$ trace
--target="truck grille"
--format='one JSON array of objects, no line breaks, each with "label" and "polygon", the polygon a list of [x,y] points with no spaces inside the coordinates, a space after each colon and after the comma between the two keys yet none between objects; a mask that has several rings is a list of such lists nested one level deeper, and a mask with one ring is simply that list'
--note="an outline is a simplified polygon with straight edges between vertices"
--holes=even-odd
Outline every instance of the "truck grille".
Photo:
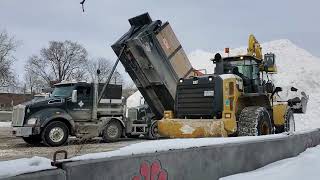
[{"label": "truck grille", "polygon": [[13,107],[12,120],[12,126],[23,126],[25,113],[25,106],[23,105],[18,105]]}]

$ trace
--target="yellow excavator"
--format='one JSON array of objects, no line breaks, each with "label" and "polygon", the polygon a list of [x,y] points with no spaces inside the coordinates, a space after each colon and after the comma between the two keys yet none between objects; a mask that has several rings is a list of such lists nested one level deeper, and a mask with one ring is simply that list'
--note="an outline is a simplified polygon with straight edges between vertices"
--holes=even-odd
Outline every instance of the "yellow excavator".
[{"label": "yellow excavator", "polygon": [[250,34],[248,45],[247,54],[228,57],[223,57],[217,53],[212,61],[216,65],[214,74],[208,74],[201,76],[188,77],[180,79],[177,86],[174,108],[166,110],[162,119],[158,121],[158,131],[161,136],[173,138],[219,137],[234,136],[249,136],[264,135],[289,131],[295,131],[295,125],[293,112],[287,102],[277,101],[277,93],[283,90],[281,87],[276,87],[267,75],[277,72],[275,61],[275,56],[272,52],[263,56],[261,46],[254,36]]}]

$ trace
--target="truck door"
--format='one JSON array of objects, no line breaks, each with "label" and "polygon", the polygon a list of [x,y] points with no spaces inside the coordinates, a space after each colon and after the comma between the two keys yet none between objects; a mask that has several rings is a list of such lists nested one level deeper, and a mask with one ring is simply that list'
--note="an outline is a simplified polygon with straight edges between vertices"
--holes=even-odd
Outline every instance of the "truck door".
[{"label": "truck door", "polygon": [[78,86],[76,87],[77,93],[77,102],[75,103],[70,102],[72,101],[68,101],[67,105],[68,107],[67,108],[70,114],[74,120],[87,121],[91,120],[92,106],[92,91],[90,86]]}]

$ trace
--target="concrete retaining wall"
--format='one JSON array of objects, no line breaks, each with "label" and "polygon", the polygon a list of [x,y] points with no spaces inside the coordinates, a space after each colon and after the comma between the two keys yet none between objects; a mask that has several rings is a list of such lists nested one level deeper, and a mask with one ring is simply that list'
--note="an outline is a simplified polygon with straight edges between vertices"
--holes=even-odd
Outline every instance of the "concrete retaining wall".
[{"label": "concrete retaining wall", "polygon": [[8,111],[0,111],[0,122],[2,122],[11,121],[12,117],[12,112]]},{"label": "concrete retaining wall", "polygon": [[148,180],[177,180],[181,179],[186,180],[192,180],[199,179],[204,180],[208,179],[212,180],[238,173],[250,171],[261,167],[278,160],[295,156],[302,152],[307,148],[320,144],[320,130],[314,131],[282,138],[263,140],[252,142],[232,143],[223,145],[216,145],[198,148],[193,148],[178,150],[172,150],[165,152],[160,152],[149,154],[135,155],[123,157],[117,157],[94,160],[83,161],[64,163],[62,167],[66,174],[68,180],[123,180],[143,180],[145,175],[158,178],[151,178]]},{"label": "concrete retaining wall", "polygon": [[42,171],[34,173],[26,174],[13,177],[7,178],[2,179],[4,180],[66,180],[66,176],[65,171],[58,169],[56,170],[52,170]]},{"label": "concrete retaining wall", "polygon": [[282,159],[296,156],[307,148],[315,146],[320,143],[320,131],[317,131],[276,139],[242,143],[233,143],[225,145],[217,145],[205,147],[180,150],[175,150],[142,155],[136,155],[128,157],[120,157],[95,160],[66,163],[62,166],[66,172],[69,180],[76,180],[93,179],[91,180],[110,179],[137,180],[142,175],[153,171],[157,173],[156,169],[161,169],[157,171],[168,176],[164,179],[179,180],[177,179],[192,180],[197,179],[206,180],[204,179],[213,180],[222,177],[234,174],[253,170]]}]

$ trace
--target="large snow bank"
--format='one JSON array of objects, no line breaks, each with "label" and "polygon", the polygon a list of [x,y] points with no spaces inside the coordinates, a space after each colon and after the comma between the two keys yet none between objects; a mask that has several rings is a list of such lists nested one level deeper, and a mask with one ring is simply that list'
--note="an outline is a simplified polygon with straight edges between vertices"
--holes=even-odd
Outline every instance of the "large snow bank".
[{"label": "large snow bank", "polygon": [[316,147],[307,149],[307,150],[296,157],[286,159],[272,163],[266,166],[256,170],[250,172],[237,174],[219,179],[221,180],[268,180],[272,179],[277,180],[300,180],[304,179],[313,180],[318,180],[320,176],[319,170],[320,168],[320,144]]},{"label": "large snow bank", "polygon": [[114,151],[87,154],[71,158],[71,160],[82,160],[97,159],[118,156],[123,156],[137,154],[148,153],[152,153],[162,151],[166,151],[176,149],[185,149],[189,148],[207,146],[219,144],[223,144],[245,142],[260,140],[274,139],[286,137],[288,135],[282,134],[275,135],[257,136],[239,137],[219,138],[199,138],[193,139],[195,138],[183,139],[173,139],[161,140],[149,141],[133,144],[119,149]]},{"label": "large snow bank", "polygon": [[18,175],[26,173],[29,173],[44,170],[51,169],[55,169],[56,167],[51,166],[51,160],[41,157],[33,157],[31,158],[25,158],[7,161],[1,161],[0,164],[0,178],[4,178]]}]

